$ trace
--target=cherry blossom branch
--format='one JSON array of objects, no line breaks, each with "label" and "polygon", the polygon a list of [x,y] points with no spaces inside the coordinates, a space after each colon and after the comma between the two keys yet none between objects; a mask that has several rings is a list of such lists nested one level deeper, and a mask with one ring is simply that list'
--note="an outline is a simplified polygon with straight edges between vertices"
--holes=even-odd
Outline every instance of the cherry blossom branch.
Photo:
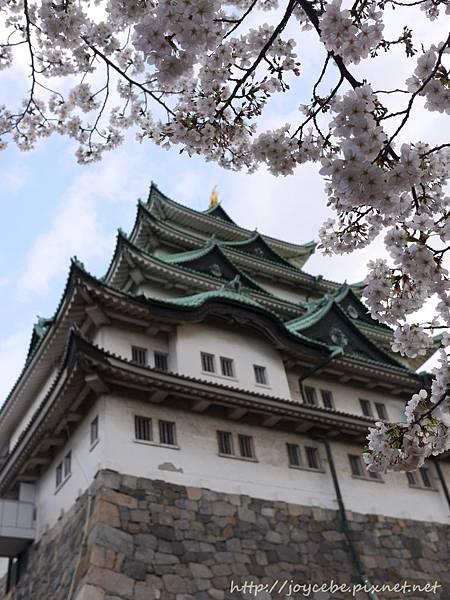
[{"label": "cherry blossom branch", "polygon": [[132,85],[140,89],[144,92],[144,94],[148,95],[165,109],[171,116],[175,117],[175,113],[151,90],[150,90],[142,84],[137,81],[133,79],[97,48],[90,43],[84,36],[83,38],[84,40],[95,55],[101,58],[104,62]]}]

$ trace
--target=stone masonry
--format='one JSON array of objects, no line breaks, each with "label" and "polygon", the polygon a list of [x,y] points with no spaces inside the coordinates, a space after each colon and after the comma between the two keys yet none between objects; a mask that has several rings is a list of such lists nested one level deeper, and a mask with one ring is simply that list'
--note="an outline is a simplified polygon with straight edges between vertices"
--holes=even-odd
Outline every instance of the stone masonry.
[{"label": "stone masonry", "polygon": [[[241,585],[245,582],[271,586],[278,580],[277,590],[260,592],[257,597],[264,600],[285,598],[288,588],[279,594],[281,583],[322,583],[331,581],[349,584],[358,580],[337,511],[288,504],[176,485],[104,471],[99,473],[92,487],[63,518],[30,549],[26,574],[9,594],[0,592],[0,600],[235,600],[255,597],[254,593],[230,592],[231,583]],[[449,527],[442,525],[352,513],[347,513],[352,536],[370,581],[375,584],[409,581],[422,584],[436,580],[442,585],[436,594],[417,592],[406,595],[388,592],[378,593],[378,600],[403,597],[413,600],[428,598],[444,600],[450,598]],[[314,595],[291,594],[290,598],[351,599],[352,594],[322,593]],[[367,594],[359,593],[356,598],[367,599]]]}]

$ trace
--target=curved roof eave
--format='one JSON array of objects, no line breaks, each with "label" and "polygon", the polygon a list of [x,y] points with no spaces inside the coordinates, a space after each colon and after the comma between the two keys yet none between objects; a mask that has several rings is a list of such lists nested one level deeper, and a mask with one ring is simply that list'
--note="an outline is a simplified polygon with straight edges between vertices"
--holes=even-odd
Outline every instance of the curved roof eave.
[{"label": "curved roof eave", "polygon": [[[193,209],[175,201],[163,193],[153,181],[150,188],[147,204],[150,211],[153,204],[159,199],[164,201],[175,208],[198,218],[212,219],[217,225],[218,221],[224,227],[230,228],[240,232],[245,236],[251,233],[249,230],[216,218],[199,211]],[[315,250],[317,244],[311,241],[304,244],[297,244],[277,239],[263,234],[264,239],[270,244],[271,242],[281,249],[282,248],[288,251],[289,257],[296,259],[303,257],[307,260]]]}]

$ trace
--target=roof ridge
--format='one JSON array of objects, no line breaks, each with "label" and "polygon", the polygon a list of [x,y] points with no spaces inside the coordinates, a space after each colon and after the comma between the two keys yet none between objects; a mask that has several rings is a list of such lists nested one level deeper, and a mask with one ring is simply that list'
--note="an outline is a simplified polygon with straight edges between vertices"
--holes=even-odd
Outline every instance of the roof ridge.
[{"label": "roof ridge", "polygon": [[[187,206],[174,200],[162,192],[156,184],[152,180],[151,184],[147,204],[149,206],[155,190],[160,197],[167,202],[172,204],[197,216],[209,218],[213,218],[217,224],[217,222],[227,227],[236,228],[243,232],[249,232],[249,230],[239,225],[231,223],[227,223],[212,215],[210,215]],[[305,244],[297,244],[276,238],[265,234],[260,234],[265,238],[287,247],[306,249],[312,248],[311,253],[313,253],[317,245],[317,243],[313,241],[306,242]]]}]

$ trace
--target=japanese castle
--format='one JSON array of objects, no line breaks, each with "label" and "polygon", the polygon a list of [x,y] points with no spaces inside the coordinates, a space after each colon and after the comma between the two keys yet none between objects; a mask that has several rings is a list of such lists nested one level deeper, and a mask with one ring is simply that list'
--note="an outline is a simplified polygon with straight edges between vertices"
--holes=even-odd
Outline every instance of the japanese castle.
[{"label": "japanese castle", "polygon": [[[168,198],[152,183],[147,203],[139,202],[134,226],[128,235],[119,230],[114,254],[104,277],[95,277],[76,258],[72,261],[65,288],[53,318],[40,318],[34,328],[24,368],[0,411],[0,556],[10,559],[3,597],[67,599],[226,598],[225,583],[217,580],[237,575],[235,567],[226,575],[215,575],[220,566],[196,555],[193,532],[205,520],[191,521],[203,505],[222,545],[216,552],[232,554],[228,540],[241,548],[241,559],[220,557],[219,563],[246,566],[243,522],[259,536],[264,519],[298,520],[304,511],[315,524],[335,518],[335,548],[348,547],[349,577],[374,577],[375,567],[361,555],[361,543],[351,525],[357,521],[367,529],[389,525],[398,534],[395,523],[412,523],[411,529],[426,527],[441,539],[443,530],[448,537],[450,468],[447,456],[430,462],[417,472],[380,475],[366,472],[362,454],[368,427],[376,421],[402,421],[405,401],[429,380],[418,371],[429,355],[407,360],[391,351],[392,330],[372,319],[361,299],[361,285],[351,286],[308,274],[303,268],[316,247],[314,243],[295,244],[242,228],[232,220],[213,192],[208,210],[198,212]],[[276,536],[291,535],[273,522],[258,548],[266,557],[254,563],[249,559],[246,573],[262,580],[270,574],[269,565],[289,564],[289,557],[269,554],[269,544],[280,552]],[[48,577],[41,572],[52,543],[67,543],[69,527],[79,532],[77,545],[64,551],[73,561],[60,570],[67,575]],[[92,519],[89,528],[103,524],[129,538],[120,552],[111,531],[94,542],[103,553],[100,567],[87,551],[94,543],[84,534],[84,512]],[[145,535],[159,538],[143,559],[136,549],[143,547]],[[399,543],[418,562],[431,557]],[[121,564],[107,561],[107,551],[125,556]],[[415,564],[414,571],[427,574],[426,567]],[[158,502],[172,522],[163,521]],[[173,539],[161,530],[174,528]],[[33,575],[39,560],[40,580]],[[191,582],[208,581],[191,589]],[[306,540],[315,540],[310,527]],[[102,579],[100,571],[114,574]]]}]

